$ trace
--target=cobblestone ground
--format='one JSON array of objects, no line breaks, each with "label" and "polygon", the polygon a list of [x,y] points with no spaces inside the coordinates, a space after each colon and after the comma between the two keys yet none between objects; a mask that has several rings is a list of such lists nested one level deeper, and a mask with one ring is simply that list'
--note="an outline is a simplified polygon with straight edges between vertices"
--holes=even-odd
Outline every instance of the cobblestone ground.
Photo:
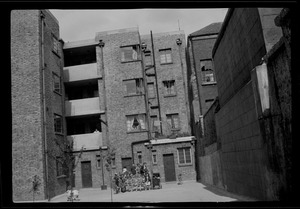
[{"label": "cobblestone ground", "polygon": [[[188,181],[190,182],[185,182],[181,185],[177,185],[177,183],[162,183],[162,189],[149,190],[145,191],[138,191],[128,192],[116,194],[115,195],[113,191],[112,200],[114,202],[179,202],[221,202],[244,201],[255,201],[255,200],[248,198],[232,194],[222,190],[211,187],[206,186],[200,183],[193,181]],[[109,187],[107,190],[102,190],[99,188],[93,188],[89,189],[79,189],[79,202],[111,202],[111,191]],[[51,202],[67,202],[67,194],[63,194],[58,196],[51,199]]]}]

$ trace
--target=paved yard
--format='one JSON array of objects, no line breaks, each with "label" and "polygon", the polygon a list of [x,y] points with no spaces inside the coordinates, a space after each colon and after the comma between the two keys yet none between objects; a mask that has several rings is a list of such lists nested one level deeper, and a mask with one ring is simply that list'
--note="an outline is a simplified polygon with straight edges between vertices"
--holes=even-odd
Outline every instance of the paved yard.
[{"label": "paved yard", "polygon": [[[183,184],[178,186],[175,182],[173,183],[162,183],[162,189],[149,190],[145,191],[138,191],[128,192],[116,194],[115,195],[113,191],[113,202],[220,202],[243,201],[253,201],[255,200],[235,195],[222,190],[206,186],[200,183],[193,181],[183,182]],[[111,202],[111,191],[109,187],[107,190],[102,190],[99,188],[93,188],[89,189],[80,189],[79,192],[80,202]],[[52,198],[51,202],[67,202],[67,195],[63,194],[56,197]]]}]

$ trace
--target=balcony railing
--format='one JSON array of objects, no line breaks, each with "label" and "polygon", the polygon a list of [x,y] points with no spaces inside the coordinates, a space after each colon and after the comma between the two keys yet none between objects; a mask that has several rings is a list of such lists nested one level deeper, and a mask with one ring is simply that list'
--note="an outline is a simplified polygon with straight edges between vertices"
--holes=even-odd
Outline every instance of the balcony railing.
[{"label": "balcony railing", "polygon": [[65,104],[66,116],[74,116],[87,115],[104,113],[104,111],[101,111],[100,108],[99,101],[99,97],[92,97],[94,98],[89,98],[73,100],[65,101]]},{"label": "balcony railing", "polygon": [[88,150],[99,149],[100,146],[102,146],[102,133],[100,132],[96,132],[98,133],[92,133],[75,135],[71,135],[67,136],[67,140],[75,142],[73,144],[73,151],[78,151],[83,147],[84,150]]},{"label": "balcony railing", "polygon": [[92,64],[88,64],[78,65],[74,66],[64,67],[64,82],[70,82],[83,80],[87,80],[92,79],[99,78],[102,76],[98,73],[97,68],[97,63],[90,63]]}]

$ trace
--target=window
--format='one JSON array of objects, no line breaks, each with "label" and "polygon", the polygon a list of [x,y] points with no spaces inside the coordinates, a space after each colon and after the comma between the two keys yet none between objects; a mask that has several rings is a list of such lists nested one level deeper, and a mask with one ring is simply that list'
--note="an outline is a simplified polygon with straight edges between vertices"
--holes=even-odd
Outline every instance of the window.
[{"label": "window", "polygon": [[202,84],[204,84],[215,83],[215,79],[213,70],[212,65],[212,60],[201,60],[200,62],[201,72],[202,80]]},{"label": "window", "polygon": [[134,115],[126,116],[127,118],[127,131],[130,132],[135,131],[139,131],[146,130],[146,127],[145,114],[140,114],[138,115]]},{"label": "window", "polygon": [[160,54],[160,62],[161,64],[165,64],[172,63],[171,51],[170,47],[169,49],[163,49],[159,50]]},{"label": "window", "polygon": [[58,93],[61,94],[61,80],[59,76],[54,73],[53,74],[53,91]]},{"label": "window", "polygon": [[147,84],[148,90],[148,98],[155,98],[154,83],[149,83]]},{"label": "window", "polygon": [[179,115],[177,114],[168,114],[166,115],[167,119],[167,123],[170,125],[171,129],[179,129]]},{"label": "window", "polygon": [[172,96],[176,95],[175,86],[175,80],[170,80],[168,81],[163,81],[164,87],[164,95],[167,96]]},{"label": "window", "polygon": [[62,133],[62,116],[55,114],[54,115],[54,129],[56,133]]},{"label": "window", "polygon": [[123,81],[125,85],[127,94],[127,96],[132,95],[140,95],[144,93],[143,88],[143,80],[139,78],[137,79],[135,79]]},{"label": "window", "polygon": [[140,151],[137,152],[138,158],[138,163],[140,164],[144,163],[142,161],[142,152]]},{"label": "window", "polygon": [[134,45],[136,46],[132,46],[122,47],[121,50],[121,60],[122,62],[133,61],[138,60],[138,58],[139,50],[138,45]]},{"label": "window", "polygon": [[99,169],[101,168],[101,160],[100,155],[96,155],[96,168]]},{"label": "window", "polygon": [[64,175],[63,163],[62,158],[63,157],[56,157],[56,168],[57,176],[61,176]]},{"label": "window", "polygon": [[52,47],[53,52],[59,56],[60,56],[59,50],[60,46],[60,44],[57,38],[53,35],[52,34],[53,45],[53,49]]},{"label": "window", "polygon": [[153,164],[157,164],[157,155],[156,150],[152,150],[152,160]]},{"label": "window", "polygon": [[116,167],[115,155],[113,155],[112,157],[112,161],[111,164],[112,162],[111,166],[113,167]]},{"label": "window", "polygon": [[151,52],[150,51],[146,51],[145,54],[145,66],[151,66],[152,64],[152,59]]},{"label": "window", "polygon": [[178,163],[181,164],[190,164],[192,163],[191,154],[191,148],[189,147],[185,147],[187,148],[178,148]]},{"label": "window", "polygon": [[155,114],[155,116],[150,116],[151,122],[151,130],[154,132],[158,132],[159,130],[159,125],[160,127],[158,118]]}]

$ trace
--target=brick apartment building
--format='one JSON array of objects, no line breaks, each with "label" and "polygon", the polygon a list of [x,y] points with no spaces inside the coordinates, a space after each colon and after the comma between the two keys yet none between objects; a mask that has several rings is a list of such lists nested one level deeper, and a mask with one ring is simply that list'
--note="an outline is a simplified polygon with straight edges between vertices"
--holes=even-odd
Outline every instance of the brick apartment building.
[{"label": "brick apartment building", "polygon": [[[204,128],[203,127],[203,117],[211,105],[217,97],[217,86],[214,70],[212,56],[212,50],[220,29],[222,25],[222,22],[216,22],[218,23],[213,23],[193,33],[188,36],[188,40],[186,52],[187,56],[188,87],[188,91],[190,110],[190,122],[192,131],[192,135],[196,136],[196,156],[199,156],[201,150],[200,148],[201,140]],[[200,159],[196,158],[196,164],[197,174],[199,174],[199,160]],[[198,181],[201,176],[197,175]]]},{"label": "brick apartment building", "polygon": [[35,199],[48,199],[65,191],[67,184],[63,167],[58,158],[62,156],[59,152],[66,142],[72,142],[74,159],[78,163],[75,169],[73,185],[78,188],[109,186],[109,172],[105,169],[103,157],[109,150],[113,150],[112,173],[121,172],[123,167],[130,169],[133,163],[146,163],[153,173],[159,173],[162,181],[176,181],[179,173],[185,181],[195,179],[194,141],[189,128],[189,108],[187,98],[187,74],[185,56],[185,37],[183,31],[146,35],[140,35],[137,27],[96,33],[94,39],[71,42],[65,42],[59,39],[59,24],[49,11],[13,11],[11,16],[12,22],[12,94],[13,136],[13,192],[15,201],[24,201],[33,199],[30,192],[34,175],[38,175],[41,180],[41,187]]}]

